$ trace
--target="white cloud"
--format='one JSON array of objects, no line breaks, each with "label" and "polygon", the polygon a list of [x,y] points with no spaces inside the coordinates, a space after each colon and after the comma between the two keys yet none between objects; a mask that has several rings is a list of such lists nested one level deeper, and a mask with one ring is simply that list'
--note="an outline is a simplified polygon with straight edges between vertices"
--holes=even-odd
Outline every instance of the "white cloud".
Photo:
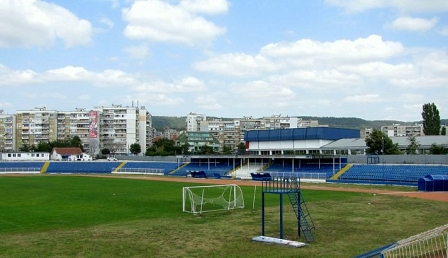
[{"label": "white cloud", "polygon": [[0,85],[8,86],[13,84],[17,85],[30,84],[39,84],[55,82],[85,82],[95,86],[108,86],[134,84],[136,79],[131,75],[119,70],[105,70],[101,72],[97,72],[89,71],[82,67],[69,66],[45,71],[40,73],[30,70],[14,71],[0,64]]},{"label": "white cloud", "polygon": [[252,81],[244,83],[235,83],[230,86],[230,90],[232,94],[233,104],[231,105],[244,108],[250,107],[254,108],[259,108],[269,106],[270,108],[283,107],[292,105],[296,94],[294,91],[287,87],[275,84],[260,80]]},{"label": "white cloud", "polygon": [[[175,96],[161,93],[153,94],[155,93],[144,92],[140,92],[142,93],[134,94],[129,96],[128,99],[130,101],[138,99],[140,103],[149,103],[149,107],[147,104],[147,108],[155,107],[159,106],[181,106],[185,104],[187,102],[181,97]],[[123,101],[119,99],[118,99],[118,101]]]},{"label": "white cloud", "polygon": [[416,18],[410,17],[400,17],[396,19],[388,26],[391,28],[397,30],[419,31],[426,31],[430,30],[435,27],[439,20],[435,18],[431,19]]},{"label": "white cloud", "polygon": [[194,77],[187,77],[180,79],[170,83],[164,81],[160,81],[145,82],[140,84],[133,89],[138,92],[161,93],[180,93],[195,92],[199,92],[206,91],[206,87],[204,83],[200,80]]},{"label": "white cloud", "polygon": [[114,22],[111,20],[107,18],[102,18],[98,21],[102,24],[106,25],[108,29],[112,29],[114,26]]},{"label": "white cloud", "polygon": [[448,11],[448,1],[444,0],[424,0],[420,1],[412,0],[368,0],[370,1],[362,0],[326,0],[327,4],[343,8],[347,12],[352,13],[361,12],[372,9],[385,8],[392,8],[397,9],[402,12],[412,13],[433,12],[444,12]]},{"label": "white cloud", "polygon": [[[288,42],[272,43],[262,47],[259,53],[254,56],[241,53],[228,53],[215,56],[204,61],[195,63],[193,66],[196,70],[229,76],[246,77],[257,76],[269,74],[274,72],[279,76],[283,76],[284,73],[293,74],[299,73],[298,77],[304,76],[304,78],[313,77],[323,81],[326,78],[333,77],[338,80],[347,81],[357,80],[352,76],[345,74],[342,75],[338,67],[345,65],[358,65],[370,62],[382,62],[387,59],[401,55],[404,48],[400,42],[383,41],[381,37],[376,35],[372,35],[366,38],[360,38],[352,41],[348,40],[339,40],[332,42],[323,42],[307,39],[300,40],[295,42]],[[319,70],[329,70],[324,73],[318,71]]]},{"label": "white cloud", "polygon": [[0,2],[0,47],[13,47],[17,46],[28,47],[32,47],[37,46],[44,47],[52,45],[57,39],[61,39],[64,43],[66,47],[73,47],[79,45],[85,45],[91,42],[93,30],[90,22],[79,18],[68,10],[55,4],[46,2],[41,0],[4,0]]},{"label": "white cloud", "polygon": [[142,60],[147,58],[149,55],[149,50],[148,45],[144,44],[140,44],[142,45],[128,47],[123,50],[132,58],[137,59],[138,59]]},{"label": "white cloud", "polygon": [[195,105],[202,109],[209,110],[218,110],[222,109],[222,105],[219,104],[217,99],[212,96],[206,95],[203,95],[196,97],[194,100]]},{"label": "white cloud", "polygon": [[442,27],[438,29],[437,28],[437,32],[441,35],[446,36],[448,36],[448,27]]},{"label": "white cloud", "polygon": [[332,42],[324,42],[308,39],[304,39],[293,42],[285,42],[268,44],[261,49],[260,53],[264,56],[275,58],[289,58],[293,62],[297,64],[302,63],[307,66],[311,63],[321,62],[324,60],[330,60],[334,63],[357,62],[368,60],[383,60],[402,53],[403,48],[402,44],[398,42],[384,41],[381,36],[375,35],[371,35],[366,38],[359,38],[355,40],[339,40]]},{"label": "white cloud", "polygon": [[131,76],[122,71],[118,70],[105,70],[99,73],[95,72],[89,71],[82,67],[66,66],[66,67],[50,70],[47,71],[39,76],[46,81],[53,81],[80,82],[89,82],[96,86],[118,85],[129,84],[133,84],[136,80]]},{"label": "white cloud", "polygon": [[244,77],[247,76],[254,76],[259,75],[265,71],[273,71],[279,68],[276,64],[272,63],[261,55],[253,56],[247,54],[239,53],[229,53],[212,57],[205,61],[199,62],[193,64],[193,68],[201,71],[227,75],[230,76]]},{"label": "white cloud", "polygon": [[360,104],[367,103],[373,103],[380,102],[383,100],[382,97],[376,94],[367,94],[363,95],[354,95],[348,96],[344,98],[344,101],[352,103],[356,103]]},{"label": "white cloud", "polygon": [[187,11],[194,13],[199,13],[214,14],[225,13],[227,12],[229,7],[229,3],[225,0],[181,0],[179,7]]},{"label": "white cloud", "polygon": [[[197,14],[199,12],[212,13],[228,11],[222,7],[227,2],[222,0],[216,1],[207,1],[203,0],[191,1],[183,1],[178,5],[173,5],[168,2],[157,0],[149,1],[137,1],[133,3],[131,7],[123,10],[123,18],[128,24],[124,30],[124,34],[127,38],[163,42],[169,42],[185,44],[192,46],[200,46],[207,45],[217,37],[225,33],[225,28],[220,27],[202,17]],[[199,5],[203,2],[204,6]]]}]

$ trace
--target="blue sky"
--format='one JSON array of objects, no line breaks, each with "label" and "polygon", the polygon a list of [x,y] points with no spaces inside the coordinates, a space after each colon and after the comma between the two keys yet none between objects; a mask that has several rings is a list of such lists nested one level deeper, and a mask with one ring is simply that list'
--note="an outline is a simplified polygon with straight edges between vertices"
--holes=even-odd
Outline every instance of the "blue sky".
[{"label": "blue sky", "polygon": [[387,119],[406,121],[421,121],[422,104],[435,102],[442,118],[448,118],[448,99],[445,94],[448,88],[448,0],[312,0],[256,0],[233,1],[219,0],[149,0],[145,1],[117,0],[0,0],[0,109],[9,114],[38,107],[64,111],[116,104],[145,106],[154,116],[184,116],[191,112],[220,117],[267,116],[273,115],[355,117],[371,120]]}]

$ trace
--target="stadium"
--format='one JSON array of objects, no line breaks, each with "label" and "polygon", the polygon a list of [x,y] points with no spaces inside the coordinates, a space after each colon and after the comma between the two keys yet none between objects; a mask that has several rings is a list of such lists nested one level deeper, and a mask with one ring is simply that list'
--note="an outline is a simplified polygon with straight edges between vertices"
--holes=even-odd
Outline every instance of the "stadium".
[{"label": "stadium", "polygon": [[[433,157],[432,162],[420,163],[415,156],[413,164],[400,162],[398,158],[365,155],[347,156],[313,154],[299,155],[282,153],[282,150],[296,149],[302,146],[317,148],[353,132],[323,129],[305,134],[290,132],[269,132],[273,135],[249,135],[245,137],[248,153],[243,155],[177,156],[170,159],[145,161],[134,157],[117,157],[118,161],[1,161],[0,169],[3,188],[1,200],[0,229],[0,256],[5,257],[268,257],[447,257],[448,167],[441,157]],[[254,241],[258,237],[273,238],[282,244],[267,244]],[[301,248],[293,248],[295,242],[302,243]]]}]

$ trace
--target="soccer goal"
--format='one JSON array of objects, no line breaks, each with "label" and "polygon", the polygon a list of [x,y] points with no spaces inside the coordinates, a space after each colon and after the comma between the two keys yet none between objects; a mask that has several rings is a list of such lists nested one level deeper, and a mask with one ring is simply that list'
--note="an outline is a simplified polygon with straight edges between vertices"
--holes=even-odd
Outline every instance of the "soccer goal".
[{"label": "soccer goal", "polygon": [[448,224],[441,226],[436,228],[402,240],[397,242],[395,245],[389,248],[382,252],[380,257],[385,258],[406,258],[415,257],[422,258],[420,257],[437,258],[444,258],[448,257]]},{"label": "soccer goal", "polygon": [[206,212],[229,210],[240,208],[244,208],[244,201],[243,194],[241,189],[238,185],[234,184],[230,184],[228,185],[215,185],[203,186],[183,187],[183,212],[186,212],[195,214],[200,214]]}]

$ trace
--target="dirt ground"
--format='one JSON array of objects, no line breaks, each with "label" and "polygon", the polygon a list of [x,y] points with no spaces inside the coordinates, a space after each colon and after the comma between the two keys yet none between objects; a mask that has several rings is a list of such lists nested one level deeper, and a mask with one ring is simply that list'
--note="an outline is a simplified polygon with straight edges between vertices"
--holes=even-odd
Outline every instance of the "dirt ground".
[{"label": "dirt ground", "polygon": [[[362,192],[376,194],[387,194],[391,195],[404,196],[414,198],[418,198],[437,201],[448,202],[448,192],[427,192],[413,191],[409,192],[401,191],[381,190],[377,189],[368,189],[333,187],[322,184],[317,184],[312,186],[308,185],[301,185],[301,189],[326,190],[337,191],[358,192]],[[196,178],[184,177],[175,177],[153,176],[113,176],[116,177],[131,178],[135,179],[146,180],[172,181],[179,182],[187,182],[191,183],[195,182],[203,184],[234,184],[248,186],[261,185],[260,181],[243,180],[209,179]]]}]

